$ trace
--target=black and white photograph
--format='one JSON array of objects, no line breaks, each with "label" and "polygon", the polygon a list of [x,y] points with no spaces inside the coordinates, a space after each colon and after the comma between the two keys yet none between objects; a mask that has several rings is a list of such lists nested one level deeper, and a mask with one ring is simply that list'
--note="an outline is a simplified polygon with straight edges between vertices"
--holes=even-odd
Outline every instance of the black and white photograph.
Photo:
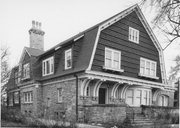
[{"label": "black and white photograph", "polygon": [[5,128],[179,128],[179,106],[180,66],[180,0],[0,0],[0,32],[1,54],[1,116],[0,127]]}]

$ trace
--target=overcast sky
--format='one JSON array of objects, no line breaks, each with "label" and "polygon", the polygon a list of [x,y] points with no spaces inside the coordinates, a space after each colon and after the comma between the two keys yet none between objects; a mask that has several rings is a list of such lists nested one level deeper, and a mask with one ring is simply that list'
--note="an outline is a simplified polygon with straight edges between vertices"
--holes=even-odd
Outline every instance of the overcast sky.
[{"label": "overcast sky", "polygon": [[[10,47],[10,51],[9,62],[11,67],[12,67],[18,64],[24,46],[29,46],[29,35],[28,31],[31,27],[32,20],[42,22],[42,28],[45,32],[44,42],[45,46],[45,50],[46,50],[76,34],[104,20],[118,13],[132,5],[136,3],[140,2],[140,0],[0,0],[0,41],[2,46]],[[180,54],[180,40],[175,42],[171,45],[164,51],[165,61],[167,73],[169,72],[170,66],[174,66],[175,64],[173,60],[177,54]],[[148,22],[151,23],[153,15],[153,11],[147,10],[142,10]],[[156,32],[157,37],[163,48],[166,44],[162,39],[162,35]]]}]

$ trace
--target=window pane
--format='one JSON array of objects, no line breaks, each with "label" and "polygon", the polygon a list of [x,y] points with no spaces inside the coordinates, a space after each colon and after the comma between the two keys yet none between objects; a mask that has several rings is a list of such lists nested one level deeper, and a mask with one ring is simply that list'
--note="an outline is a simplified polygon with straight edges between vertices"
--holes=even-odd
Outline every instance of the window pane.
[{"label": "window pane", "polygon": [[120,56],[118,52],[114,52],[114,60],[119,61]]},{"label": "window pane", "polygon": [[46,74],[49,74],[50,72],[50,65],[49,61],[46,61]]},{"label": "window pane", "polygon": [[114,67],[113,68],[119,69],[119,62],[114,61]]},{"label": "window pane", "polygon": [[105,66],[111,68],[111,60],[110,59],[106,59],[105,62]]},{"label": "window pane", "polygon": [[112,57],[112,51],[106,49],[106,58],[111,59]]}]

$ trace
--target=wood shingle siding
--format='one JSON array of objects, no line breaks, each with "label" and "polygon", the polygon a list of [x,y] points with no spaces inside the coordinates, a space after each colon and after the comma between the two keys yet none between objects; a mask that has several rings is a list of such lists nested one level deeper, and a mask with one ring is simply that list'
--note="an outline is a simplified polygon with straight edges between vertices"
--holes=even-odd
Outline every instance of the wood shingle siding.
[{"label": "wood shingle siding", "polygon": [[[152,81],[161,82],[161,74],[159,60],[159,54],[154,44],[138,18],[138,17],[135,12],[132,12],[131,14],[112,25],[108,27],[102,31],[101,32],[96,50],[95,55],[92,66],[92,70],[100,71],[103,72],[107,72],[115,74],[142,79],[146,79]],[[104,62],[105,47],[106,47],[121,51],[121,69],[125,69],[123,73],[108,71],[103,70]],[[159,78],[158,80],[155,80],[147,78],[143,78],[138,76],[140,69],[140,57],[146,58],[157,62],[157,73],[156,73]],[[129,35],[129,27],[132,27],[138,30],[139,30],[139,44],[129,41],[128,37]]]}]

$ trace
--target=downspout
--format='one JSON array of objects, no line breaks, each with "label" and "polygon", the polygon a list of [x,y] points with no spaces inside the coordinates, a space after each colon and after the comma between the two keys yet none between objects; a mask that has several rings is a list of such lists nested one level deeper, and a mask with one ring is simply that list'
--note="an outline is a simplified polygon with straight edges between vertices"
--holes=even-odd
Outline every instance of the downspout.
[{"label": "downspout", "polygon": [[75,73],[74,75],[76,78],[76,122],[78,122],[78,77]]}]

